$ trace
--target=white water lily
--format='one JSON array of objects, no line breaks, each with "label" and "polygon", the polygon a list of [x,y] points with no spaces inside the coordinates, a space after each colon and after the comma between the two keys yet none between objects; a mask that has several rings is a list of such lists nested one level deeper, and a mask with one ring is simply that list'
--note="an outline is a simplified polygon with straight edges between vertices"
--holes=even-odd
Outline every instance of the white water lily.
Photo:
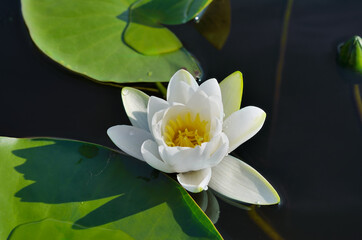
[{"label": "white water lily", "polygon": [[[191,192],[199,192],[208,188],[209,182],[211,188],[221,195],[234,200],[251,203],[264,204],[273,204],[279,202],[279,196],[269,183],[251,167],[239,160],[226,155],[256,134],[262,128],[266,115],[264,111],[258,107],[250,106],[240,109],[242,89],[242,76],[240,72],[235,72],[219,84],[216,79],[207,80],[199,86],[191,74],[184,70],[180,70],[174,74],[169,83],[167,91],[167,100],[147,95],[141,91],[131,88],[123,88],[122,93],[123,103],[127,114],[133,126],[121,125],[115,126],[108,129],[108,135],[119,148],[130,155],[147,163],[154,168],[167,173],[177,173],[177,179],[184,188]],[[231,165],[233,169],[228,169]],[[244,193],[239,193],[240,189]]]}]

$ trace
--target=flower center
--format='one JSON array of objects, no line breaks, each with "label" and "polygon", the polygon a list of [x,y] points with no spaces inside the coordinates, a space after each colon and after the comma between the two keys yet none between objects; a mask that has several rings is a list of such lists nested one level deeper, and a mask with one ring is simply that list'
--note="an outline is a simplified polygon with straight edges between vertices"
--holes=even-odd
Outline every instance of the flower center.
[{"label": "flower center", "polygon": [[187,113],[182,118],[179,114],[175,120],[169,120],[165,128],[164,133],[164,140],[167,145],[171,147],[179,146],[182,147],[189,147],[193,148],[205,142],[208,142],[210,138],[208,126],[209,126],[208,121],[202,120],[202,122],[198,113],[193,121],[191,118],[191,114]]}]

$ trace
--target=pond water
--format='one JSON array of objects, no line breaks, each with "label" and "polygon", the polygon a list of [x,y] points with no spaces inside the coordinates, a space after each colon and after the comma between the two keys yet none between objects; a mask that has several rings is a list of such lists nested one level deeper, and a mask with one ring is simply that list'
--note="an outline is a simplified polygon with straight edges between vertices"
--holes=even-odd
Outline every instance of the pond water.
[{"label": "pond water", "polygon": [[[220,201],[220,217],[216,226],[225,239],[356,239],[362,236],[362,161],[362,139],[361,116],[357,106],[361,99],[358,95],[361,90],[362,78],[351,81],[336,64],[336,46],[354,35],[362,35],[362,4],[361,0],[349,1],[313,1],[231,0],[232,18],[230,35],[222,51],[215,49],[189,24],[170,28],[178,35],[185,46],[200,62],[204,71],[204,79],[214,77],[220,80],[239,69],[244,74],[244,90],[242,106],[255,105],[265,110],[267,117],[265,125],[257,135],[236,150],[235,154],[258,170],[276,188],[281,198],[281,205],[257,208],[252,212],[237,208]],[[120,89],[95,83],[63,68],[47,58],[35,46],[30,38],[21,15],[19,1],[4,0],[0,12],[0,68],[2,85],[0,89],[0,135],[16,137],[47,136],[83,140],[115,148],[105,132],[112,125],[129,124],[120,99]]]}]

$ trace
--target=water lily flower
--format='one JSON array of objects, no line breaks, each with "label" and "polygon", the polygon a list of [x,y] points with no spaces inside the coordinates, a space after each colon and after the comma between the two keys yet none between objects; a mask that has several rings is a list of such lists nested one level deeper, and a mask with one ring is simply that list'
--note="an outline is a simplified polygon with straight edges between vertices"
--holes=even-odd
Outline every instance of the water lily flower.
[{"label": "water lily flower", "polygon": [[240,109],[240,105],[243,85],[242,76],[240,72],[233,73],[219,84],[216,79],[207,80],[199,86],[191,74],[185,70],[180,70],[172,76],[167,89],[167,100],[152,96],[150,97],[144,93],[133,88],[123,88],[122,93],[123,104],[133,126],[121,125],[110,127],[107,133],[113,142],[122,150],[128,154],[147,163],[154,168],[166,173],[177,173],[177,179],[184,188],[191,192],[199,192],[209,187],[219,195],[237,201],[258,204],[273,204],[279,202],[279,196],[273,188],[261,175],[248,165],[240,160],[228,155],[233,150],[256,134],[262,128],[266,115],[264,111],[258,107],[250,106]]}]

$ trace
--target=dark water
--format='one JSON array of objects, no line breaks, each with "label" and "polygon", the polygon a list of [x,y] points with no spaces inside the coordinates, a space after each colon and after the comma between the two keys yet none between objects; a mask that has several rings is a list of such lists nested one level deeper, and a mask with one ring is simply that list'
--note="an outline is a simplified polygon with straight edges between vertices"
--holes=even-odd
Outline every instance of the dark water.
[{"label": "dark water", "polygon": [[[221,51],[215,49],[189,24],[172,28],[181,39],[187,49],[197,57],[203,66],[206,78],[216,77],[219,81],[237,69],[244,73],[244,92],[242,106],[253,105],[260,107],[267,112],[267,121],[260,133],[237,149],[235,153],[265,176],[278,191],[282,200],[279,206],[257,208],[255,214],[228,205],[220,201],[221,214],[217,227],[225,239],[318,239],[357,239],[362,237],[362,134],[361,121],[356,104],[354,89],[359,89],[339,73],[335,59],[337,44],[355,35],[362,35],[362,1],[310,1],[235,0],[230,2],[232,7],[232,24],[230,37]],[[120,98],[120,89],[97,84],[64,69],[51,61],[38,50],[31,41],[21,16],[19,1],[3,0],[0,9],[0,76],[1,80],[0,95],[0,135],[17,137],[38,136],[47,136],[77,139],[114,147],[106,135],[107,127],[128,122]],[[286,26],[285,15],[289,3],[291,8],[289,21]],[[281,44],[283,33],[287,40],[285,44]]]}]

